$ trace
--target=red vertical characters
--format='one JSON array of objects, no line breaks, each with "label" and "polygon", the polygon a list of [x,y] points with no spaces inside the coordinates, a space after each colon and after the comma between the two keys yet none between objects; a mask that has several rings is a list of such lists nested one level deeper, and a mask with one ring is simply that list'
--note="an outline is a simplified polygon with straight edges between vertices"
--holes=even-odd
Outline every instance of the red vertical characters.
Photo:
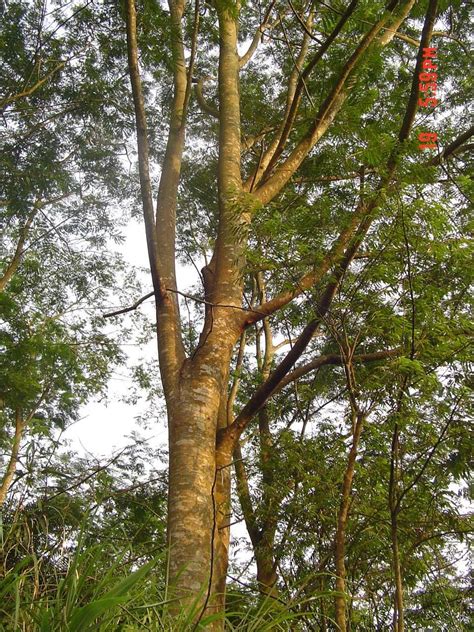
[{"label": "red vertical characters", "polygon": [[[424,95],[419,97],[418,105],[423,108],[438,106],[438,99],[436,98],[438,73],[437,75],[437,49],[432,47],[423,48],[423,58],[422,67],[423,71],[419,73],[419,90]],[[433,132],[421,132],[417,135],[420,142],[419,150],[430,149],[436,149],[437,134]]]}]

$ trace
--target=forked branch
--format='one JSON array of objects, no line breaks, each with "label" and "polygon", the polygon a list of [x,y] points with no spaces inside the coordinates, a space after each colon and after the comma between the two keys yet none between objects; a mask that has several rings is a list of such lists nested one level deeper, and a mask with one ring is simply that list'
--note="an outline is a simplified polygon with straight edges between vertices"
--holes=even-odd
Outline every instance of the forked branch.
[{"label": "forked branch", "polygon": [[[303,137],[290,154],[275,170],[273,174],[258,187],[254,192],[259,201],[265,204],[269,202],[280,192],[303,162],[311,150],[326,131],[347,98],[348,93],[347,86],[349,78],[359,66],[368,49],[377,39],[378,35],[389,19],[398,3],[397,0],[391,0],[380,20],[375,24],[363,38],[343,68],[335,85],[320,107],[309,133]],[[414,0],[410,0],[407,4],[411,7]]]},{"label": "forked branch", "polygon": [[[268,399],[275,393],[281,382],[287,375],[305,350],[330,308],[334,297],[344,276],[375,218],[375,213],[386,190],[393,179],[401,147],[407,138],[417,110],[417,98],[413,98],[414,86],[418,87],[418,76],[417,71],[421,66],[423,55],[423,49],[429,45],[437,8],[437,0],[430,0],[424,23],[411,90],[399,135],[399,142],[387,160],[387,172],[381,181],[377,190],[368,203],[360,200],[356,221],[352,217],[351,228],[342,233],[346,233],[343,240],[344,246],[339,243],[339,251],[331,277],[316,307],[316,316],[303,330],[292,348],[268,378],[255,392],[230,427],[219,433],[218,443],[229,442],[233,446],[255,415],[265,404]],[[257,309],[266,311],[272,300]]]}]

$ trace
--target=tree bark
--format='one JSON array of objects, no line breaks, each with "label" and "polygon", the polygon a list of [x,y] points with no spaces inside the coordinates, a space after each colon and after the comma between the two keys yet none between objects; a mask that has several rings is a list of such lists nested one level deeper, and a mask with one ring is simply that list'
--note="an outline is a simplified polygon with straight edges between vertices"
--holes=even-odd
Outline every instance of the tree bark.
[{"label": "tree bark", "polygon": [[356,457],[364,420],[364,417],[360,412],[356,417],[352,445],[349,454],[343,481],[341,501],[339,512],[335,540],[336,591],[342,594],[335,595],[335,617],[336,623],[340,632],[346,632],[347,628],[346,613],[346,599],[344,595],[346,588],[345,545],[345,537],[349,513],[350,504]]},{"label": "tree bark", "polygon": [[17,410],[15,414],[15,429],[10,457],[7,467],[0,486],[0,507],[2,507],[6,499],[7,494],[12,482],[16,469],[21,441],[26,423],[23,419],[21,411]]},{"label": "tree bark", "polygon": [[[243,330],[232,307],[241,308],[243,252],[247,239],[245,227],[249,216],[241,199],[240,156],[240,103],[238,81],[239,62],[237,51],[237,17],[229,3],[216,2],[219,25],[219,160],[218,164],[219,222],[215,253],[209,269],[206,295],[214,305],[207,310],[205,324],[198,347],[192,357],[184,361],[179,372],[176,396],[170,393],[169,402],[170,467],[168,528],[170,549],[169,570],[169,584],[180,605],[202,593],[200,616],[223,611],[229,542],[230,470],[233,446],[223,444],[216,450],[216,432],[227,424],[227,390],[230,364],[233,349]],[[221,630],[220,622],[213,626]]]},{"label": "tree bark", "polygon": [[267,528],[262,534],[260,540],[254,548],[255,559],[257,568],[257,581],[261,595],[277,598],[279,594],[277,583],[278,577],[276,570],[274,547],[274,543],[275,529]]},{"label": "tree bark", "polygon": [[223,610],[229,543],[229,518],[231,453],[223,446],[216,453],[216,439],[222,395],[227,391],[228,368],[233,347],[240,334],[232,325],[232,319],[222,313],[216,319],[206,347],[198,350],[193,358],[184,361],[176,399],[170,398],[169,417],[169,504],[168,508],[169,574],[168,581],[171,599],[177,599],[176,610],[191,604],[197,597],[199,615]]},{"label": "tree bark", "polygon": [[[392,438],[389,489],[389,505],[391,525],[392,563],[395,587],[394,596],[393,632],[404,632],[404,618],[403,585],[400,557],[398,538],[398,516],[400,505],[400,500],[398,490],[399,482],[399,428],[397,423],[395,426]],[[401,403],[406,384],[405,382],[402,389],[398,407],[401,411]]]}]

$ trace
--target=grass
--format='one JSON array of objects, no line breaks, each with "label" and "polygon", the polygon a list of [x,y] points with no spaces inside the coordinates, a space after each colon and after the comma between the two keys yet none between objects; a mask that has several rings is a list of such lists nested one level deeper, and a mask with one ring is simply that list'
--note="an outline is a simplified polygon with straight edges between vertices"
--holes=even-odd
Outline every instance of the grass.
[{"label": "grass", "polygon": [[[67,544],[63,542],[48,546],[48,540],[42,540],[40,546],[26,526],[15,523],[1,530],[0,545],[0,632],[85,632],[92,630],[99,632],[135,632],[148,630],[154,632],[195,632],[213,628],[216,621],[223,619],[223,614],[201,614],[204,591],[178,613],[170,614],[172,603],[165,598],[165,551],[160,552],[147,561],[146,556],[135,550],[132,542],[121,540],[120,547],[110,540],[92,544],[87,536],[89,515],[84,520],[76,537]],[[310,614],[312,599],[295,601],[288,605],[270,598],[262,600],[254,593],[230,592],[224,622],[225,630],[239,632],[260,632],[310,629],[303,624]]]}]

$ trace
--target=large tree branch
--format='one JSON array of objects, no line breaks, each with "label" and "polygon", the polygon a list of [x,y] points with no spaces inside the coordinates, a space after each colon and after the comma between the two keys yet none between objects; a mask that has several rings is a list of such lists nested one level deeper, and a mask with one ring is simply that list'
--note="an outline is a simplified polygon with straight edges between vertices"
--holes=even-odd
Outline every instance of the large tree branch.
[{"label": "large tree branch", "polygon": [[462,150],[462,145],[474,135],[474,126],[472,126],[467,130],[461,134],[441,151],[438,155],[429,160],[427,164],[431,166],[438,165],[452,155]]},{"label": "large tree branch", "polygon": [[392,152],[387,164],[389,168],[395,164],[398,154],[397,150],[408,138],[418,107],[419,83],[419,75],[422,71],[423,57],[423,49],[429,46],[432,34],[437,8],[437,4],[436,0],[430,0],[422,30],[422,34],[415,67],[412,80],[411,90],[405,114],[399,134],[399,147]]},{"label": "large tree branch", "polygon": [[414,1],[405,3],[401,6],[399,11],[395,13],[392,20],[389,25],[383,29],[383,33],[379,39],[379,43],[381,46],[385,46],[393,40],[393,39],[398,37],[400,27],[407,17],[415,3]]},{"label": "large tree branch", "polygon": [[61,70],[66,64],[69,60],[58,63],[51,71],[49,71],[46,75],[40,79],[33,85],[29,87],[18,93],[9,96],[0,101],[0,111],[4,111],[7,106],[12,103],[16,101],[31,95],[43,85],[55,74]]},{"label": "large tree branch", "polygon": [[28,216],[24,225],[20,228],[19,235],[14,254],[0,279],[0,292],[3,291],[16,272],[20,264],[24,250],[24,245],[29,233],[31,225],[39,209],[40,206],[36,205]]},{"label": "large tree branch", "polygon": [[138,59],[136,13],[134,0],[126,0],[126,9],[127,50],[129,70],[135,114],[137,139],[140,185],[145,227],[150,265],[154,288],[157,295],[161,300],[166,296],[165,286],[159,274],[157,263],[158,248],[155,227],[153,199],[149,162],[149,149],[145,108]]},{"label": "large tree branch", "polygon": [[[311,36],[310,37],[313,18],[313,13],[311,12],[305,24],[305,29],[300,51],[296,59],[293,59],[293,66],[287,84],[288,84],[286,97],[285,110],[282,120],[278,130],[267,149],[260,158],[254,171],[249,177],[244,185],[245,190],[249,191],[253,190],[260,181],[275,153],[279,146],[282,135],[287,126],[288,117],[290,116],[292,104],[294,103],[296,92],[299,86],[302,91],[306,85],[303,70],[303,65],[308,53]],[[291,50],[286,32],[282,22],[282,27],[287,45]]]},{"label": "large tree branch", "polygon": [[[466,55],[470,56],[470,51],[467,47],[465,43],[460,40],[449,33],[438,31],[433,31],[432,36],[433,38],[437,37],[450,39],[458,44],[463,50]],[[396,33],[395,37],[410,44],[415,47],[419,47],[419,40],[402,33]]]},{"label": "large tree branch", "polygon": [[264,139],[266,135],[272,132],[277,128],[274,127],[266,127],[256,134],[245,137],[242,141],[242,151],[249,151],[255,144]]},{"label": "large tree branch", "polygon": [[364,218],[372,212],[379,204],[384,190],[387,183],[387,178],[384,178],[380,184],[374,197],[368,202],[360,201],[349,222],[339,235],[317,269],[313,270],[301,277],[294,287],[283,292],[256,308],[255,313],[249,314],[245,322],[248,325],[258,321],[264,316],[269,316],[289,303],[297,297],[317,284],[336,263],[343,255],[345,250]]},{"label": "large tree branch", "polygon": [[[377,39],[380,32],[392,15],[397,4],[397,0],[391,0],[383,16],[369,31],[363,38],[343,68],[335,85],[320,107],[313,125],[310,131],[296,146],[287,158],[274,170],[273,174],[262,183],[254,192],[261,203],[268,203],[280,192],[300,166],[312,149],[327,130],[348,96],[349,91],[347,87],[349,79],[361,64],[367,50]],[[400,15],[392,25],[388,35],[384,41],[390,42],[394,35],[394,28],[399,26],[414,4],[414,0],[409,0],[404,4]]]},{"label": "large tree branch", "polygon": [[31,422],[38,409],[46,399],[52,387],[52,379],[45,383],[39,397],[33,405],[25,419],[23,415],[23,411],[19,408],[15,410],[15,427],[12,446],[10,454],[10,458],[4,475],[0,484],[0,509],[5,501],[9,489],[11,485],[16,470],[21,442],[23,437],[24,430]]},{"label": "large tree branch", "polygon": [[[309,373],[314,370],[326,365],[342,366],[344,361],[339,354],[329,354],[320,356],[303,365],[298,367],[289,373],[283,378],[274,393],[281,391],[284,387]],[[401,347],[391,349],[354,355],[352,361],[354,364],[376,362],[385,359],[399,356],[403,351]]]},{"label": "large tree branch", "polygon": [[233,420],[235,399],[237,395],[240,383],[240,371],[244,360],[246,339],[246,333],[245,330],[242,334],[240,341],[238,354],[234,371],[234,377],[227,401],[227,425],[231,424]]},{"label": "large tree branch", "polygon": [[[401,148],[408,137],[418,106],[418,76],[423,58],[423,48],[429,45],[435,15],[429,10],[425,21],[413,76],[411,89],[400,131],[398,137],[398,142],[387,161],[387,172],[382,178],[376,191],[369,201],[361,199],[348,224],[341,232],[317,269],[308,273],[301,278],[294,288],[283,292],[266,303],[257,307],[255,311],[269,315],[280,309],[320,281],[331,268],[343,255],[346,248],[358,231],[365,235],[373,220],[375,212],[382,202],[393,184],[392,182]],[[245,323],[252,323],[260,318],[254,313]]]},{"label": "large tree branch", "polygon": [[[161,173],[156,213],[154,209],[150,173],[146,115],[138,61],[136,14],[134,0],[127,0],[127,44],[129,68],[135,111],[141,192],[150,265],[156,299],[160,365],[165,391],[170,392],[176,382],[179,369],[185,356],[181,332],[178,300],[175,294],[168,292],[167,288],[176,289],[175,252],[175,232],[177,195],[184,142],[186,109],[190,94],[192,66],[187,77],[181,23],[184,7],[183,0],[169,0],[171,27],[173,32],[172,53],[174,76],[174,91],[167,145]],[[194,62],[196,39],[195,27],[190,66]]]},{"label": "large tree branch", "polygon": [[390,155],[387,161],[387,173],[382,179],[377,191],[368,204],[360,201],[361,221],[356,223],[356,229],[348,231],[347,240],[347,248],[333,271],[330,279],[316,306],[316,317],[305,327],[292,348],[268,378],[255,392],[235,420],[233,424],[218,434],[218,443],[228,443],[233,446],[253,418],[275,392],[281,382],[285,378],[308,345],[329,310],[336,292],[344,276],[360,246],[375,217],[375,212],[383,198],[383,193],[392,180],[397,164],[401,146],[407,138],[416,113],[418,99],[413,97],[414,90],[413,86],[418,85],[418,70],[421,66],[423,55],[423,49],[429,45],[436,13],[437,0],[430,0],[425,20],[412,83],[412,87],[398,138],[399,142]]},{"label": "large tree branch", "polygon": [[334,276],[334,280],[328,284],[316,307],[316,316],[304,329],[288,353],[276,368],[255,392],[231,425],[218,433],[218,445],[228,442],[231,446],[235,446],[241,434],[250,422],[276,390],[280,382],[288,373],[302,354],[320,326],[324,317],[327,313],[344,274],[354,254],[349,252],[344,261],[343,260]]},{"label": "large tree branch", "polygon": [[348,7],[339,20],[332,32],[318,49],[304,69],[301,74],[285,118],[283,127],[274,152],[264,169],[260,168],[261,173],[258,181],[263,180],[267,177],[281,155],[284,149],[291,131],[293,127],[301,100],[304,86],[306,81],[315,67],[321,60],[331,45],[335,40],[354,11],[358,3],[358,0],[352,0]]},{"label": "large tree branch", "polygon": [[243,68],[253,56],[257,49],[264,35],[265,31],[272,29],[280,22],[279,17],[277,20],[270,24],[269,19],[272,10],[276,0],[272,0],[269,5],[262,22],[259,26],[246,52],[239,59],[239,67]]},{"label": "large tree branch", "polygon": [[[245,522],[251,541],[254,546],[258,543],[259,535],[259,528],[252,500],[240,443],[237,441],[233,454],[235,474],[236,474],[236,490],[244,517]],[[234,378],[227,401],[227,425],[231,425],[234,415],[234,405],[239,386],[240,380],[239,374],[244,360],[245,350],[246,332],[244,332],[241,337],[235,368],[235,374]]]},{"label": "large tree branch", "polygon": [[183,362],[185,354],[181,330],[181,322],[177,295],[176,262],[176,223],[177,201],[185,139],[186,117],[191,91],[192,76],[197,44],[197,31],[199,23],[199,6],[197,1],[195,7],[195,18],[188,72],[186,66],[183,37],[182,22],[185,4],[183,0],[168,0],[172,35],[171,48],[173,67],[174,88],[167,142],[161,173],[156,206],[156,233],[159,244],[157,255],[157,263],[161,278],[167,291],[166,297],[157,304],[157,321],[160,361],[162,376],[166,379],[176,375]]},{"label": "large tree branch", "polygon": [[198,80],[195,86],[195,91],[196,99],[200,108],[203,112],[212,116],[217,119],[219,119],[219,113],[218,109],[208,103],[205,98],[203,92],[204,83],[210,79],[210,77],[206,76],[198,79]]}]

